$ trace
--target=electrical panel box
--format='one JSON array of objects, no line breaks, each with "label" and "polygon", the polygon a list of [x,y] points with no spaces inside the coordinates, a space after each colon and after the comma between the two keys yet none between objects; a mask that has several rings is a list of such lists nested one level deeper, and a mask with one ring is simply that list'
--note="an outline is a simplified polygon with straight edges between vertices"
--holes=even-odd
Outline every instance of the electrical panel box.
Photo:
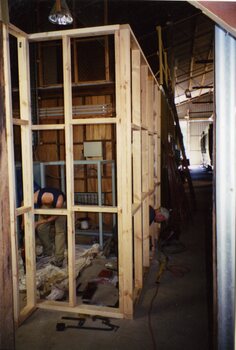
[{"label": "electrical panel box", "polygon": [[103,157],[102,146],[102,142],[98,141],[94,141],[96,142],[84,142],[84,157],[87,158],[98,158],[102,159]]}]

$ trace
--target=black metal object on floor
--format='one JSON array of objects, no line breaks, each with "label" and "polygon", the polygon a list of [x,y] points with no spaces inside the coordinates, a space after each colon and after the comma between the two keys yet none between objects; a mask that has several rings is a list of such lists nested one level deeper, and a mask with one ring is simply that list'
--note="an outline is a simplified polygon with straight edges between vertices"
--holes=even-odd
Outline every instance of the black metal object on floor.
[{"label": "black metal object on floor", "polygon": [[110,331],[117,331],[119,328],[119,326],[112,324],[108,318],[97,316],[93,316],[92,319],[93,321],[100,320],[102,321],[102,325],[104,325],[104,327],[97,327],[89,326],[85,326],[86,318],[66,317],[62,317],[62,319],[67,320],[78,321],[77,325],[67,325],[63,322],[58,322],[56,326],[56,330],[59,331],[65,331],[67,327],[68,328],[80,329],[87,330],[91,330]]}]

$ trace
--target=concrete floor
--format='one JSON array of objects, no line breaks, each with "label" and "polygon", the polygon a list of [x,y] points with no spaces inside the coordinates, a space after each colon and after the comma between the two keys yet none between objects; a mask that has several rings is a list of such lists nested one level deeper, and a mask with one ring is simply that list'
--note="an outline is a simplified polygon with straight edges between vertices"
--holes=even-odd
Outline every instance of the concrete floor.
[{"label": "concrete floor", "polygon": [[[112,319],[110,322],[120,327],[116,332],[93,331],[74,329],[67,329],[63,332],[56,332],[56,322],[62,322],[61,317],[71,314],[41,310],[37,310],[16,332],[16,350],[74,350],[101,349],[105,350],[126,349],[147,350],[151,349],[166,350],[207,350],[211,349],[211,269],[206,268],[211,264],[209,257],[211,242],[211,228],[208,223],[211,209],[211,188],[204,178],[196,183],[195,191],[197,200],[197,208],[194,214],[193,221],[181,232],[180,241],[185,244],[186,250],[177,254],[168,254],[169,265],[186,269],[187,272],[180,276],[172,271],[166,270],[162,276],[159,285],[155,283],[159,266],[160,266],[156,256],[153,260],[150,269],[146,277],[145,285],[136,308],[133,320],[122,320]],[[100,326],[100,321],[87,320],[85,325],[92,326]],[[66,324],[72,324],[72,321]]]}]

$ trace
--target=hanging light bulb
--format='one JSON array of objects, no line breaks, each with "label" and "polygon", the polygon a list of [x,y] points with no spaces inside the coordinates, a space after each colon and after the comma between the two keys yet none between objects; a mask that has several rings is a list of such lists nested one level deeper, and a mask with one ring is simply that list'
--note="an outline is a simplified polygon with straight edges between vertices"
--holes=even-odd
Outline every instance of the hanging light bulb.
[{"label": "hanging light bulb", "polygon": [[61,25],[68,25],[72,23],[73,21],[73,19],[69,9],[67,5],[65,0],[56,0],[56,1],[50,13],[48,18],[51,23]]}]

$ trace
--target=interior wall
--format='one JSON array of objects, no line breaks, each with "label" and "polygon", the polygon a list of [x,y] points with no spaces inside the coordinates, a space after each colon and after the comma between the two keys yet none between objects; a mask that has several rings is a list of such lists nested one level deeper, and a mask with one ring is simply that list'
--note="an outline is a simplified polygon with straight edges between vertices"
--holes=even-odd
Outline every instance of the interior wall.
[{"label": "interior wall", "polygon": [[180,124],[183,135],[184,141],[187,157],[188,157],[190,161],[190,165],[193,166],[202,165],[203,163],[206,159],[203,155],[201,151],[201,136],[203,131],[206,132],[211,122],[207,121],[192,121],[187,120],[185,121],[180,121]]},{"label": "interior wall", "polygon": [[236,201],[235,191],[236,187],[236,165],[235,161],[236,157],[236,139],[235,135],[236,125],[235,113],[236,107],[236,39],[229,35],[226,35],[225,31],[216,26],[215,31],[216,44],[215,45],[215,53],[216,61],[215,65],[216,79],[216,162],[216,171],[215,175],[216,183],[216,255],[217,265],[216,272],[217,294],[218,349],[235,349],[235,239],[236,223],[235,219]]}]

